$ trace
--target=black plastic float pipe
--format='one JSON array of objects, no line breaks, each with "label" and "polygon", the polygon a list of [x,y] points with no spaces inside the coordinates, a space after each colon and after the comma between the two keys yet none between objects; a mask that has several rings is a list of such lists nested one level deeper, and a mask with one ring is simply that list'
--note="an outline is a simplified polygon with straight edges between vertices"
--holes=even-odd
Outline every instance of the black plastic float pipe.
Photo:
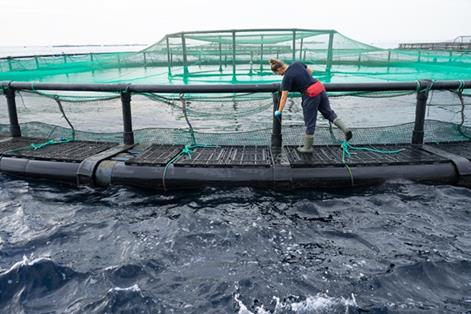
[{"label": "black plastic float pipe", "polygon": [[21,130],[18,121],[17,109],[16,105],[15,94],[15,90],[12,88],[7,88],[5,91],[5,95],[7,99],[8,112],[9,116],[10,128],[10,135],[13,137],[21,137]]},{"label": "black plastic float pipe", "polygon": [[121,93],[122,110],[123,118],[123,140],[124,144],[129,145],[135,144],[134,143],[134,136],[132,128],[132,124],[131,103],[131,94],[126,91]]},{"label": "black plastic float pipe", "polygon": [[[210,85],[168,85],[132,84],[83,84],[49,83],[13,82],[3,81],[0,85],[6,88],[10,87],[15,89],[24,90],[44,90],[67,91],[85,91],[108,92],[121,92],[125,90],[129,92],[179,93],[230,93],[265,92],[270,93],[279,91],[280,87],[280,83],[264,84],[244,84],[236,85],[232,84]],[[379,91],[393,91],[418,90],[418,81],[411,82],[363,83],[325,83],[326,90],[330,92]],[[456,89],[461,88],[467,89],[471,88],[471,80],[461,81],[455,80],[451,81],[434,81],[430,90]]]}]

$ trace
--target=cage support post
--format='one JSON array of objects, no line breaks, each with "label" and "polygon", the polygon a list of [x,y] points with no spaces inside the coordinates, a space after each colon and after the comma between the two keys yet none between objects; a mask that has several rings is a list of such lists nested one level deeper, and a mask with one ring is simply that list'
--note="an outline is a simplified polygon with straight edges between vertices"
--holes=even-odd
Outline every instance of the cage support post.
[{"label": "cage support post", "polygon": [[264,59],[263,61],[264,55],[263,57],[264,51],[264,35],[261,35],[261,39],[260,54],[260,63],[259,72],[263,73],[263,67]]},{"label": "cage support post", "polygon": [[184,75],[188,75],[189,72],[188,71],[187,54],[186,47],[186,42],[185,37],[183,32],[181,35],[182,46],[183,64],[184,71]]},{"label": "cage support post", "polygon": [[301,37],[300,46],[299,55],[299,59],[301,59],[302,61],[303,57],[302,59],[303,51],[303,39],[305,38]]},{"label": "cage support post", "polygon": [[12,71],[12,59],[9,55],[9,57],[7,57],[7,59],[9,71]]},{"label": "cage support post", "polygon": [[[168,72],[168,76],[172,76],[171,70],[172,64],[170,48],[169,38],[170,37],[166,36],[166,42],[167,54]],[[144,52],[144,58],[146,61],[146,52]]]},{"label": "cage support post", "polygon": [[10,135],[13,137],[21,137],[21,130],[18,121],[17,109],[16,105],[15,94],[15,90],[12,88],[7,88],[5,91],[5,95],[7,99],[8,112],[9,116],[10,128]]},{"label": "cage support post", "polygon": [[223,71],[222,66],[222,47],[221,36],[218,37],[219,41],[219,72],[222,72]]},{"label": "cage support post", "polygon": [[232,31],[232,52],[233,56],[232,60],[233,70],[232,69],[233,78],[235,78],[236,74],[236,35],[235,31]]},{"label": "cage support post", "polygon": [[39,69],[39,64],[38,57],[36,56],[34,57],[36,69]]},{"label": "cage support post", "polygon": [[135,144],[134,143],[134,136],[132,128],[131,102],[131,94],[126,91],[121,93],[122,110],[123,118],[123,140],[124,144],[129,145]]},{"label": "cage support post", "polygon": [[273,123],[271,139],[271,146],[274,148],[281,148],[282,146],[282,135],[281,131],[282,121],[282,116],[276,117],[275,117],[274,113],[278,110],[279,106],[280,98],[280,92],[278,91],[279,92],[274,92],[272,93],[273,103]]},{"label": "cage support post", "polygon": [[417,94],[416,110],[415,117],[415,121],[414,128],[412,136],[412,144],[423,144],[424,140],[424,126],[426,110],[428,95],[432,82],[427,80],[423,80],[419,82]]},{"label": "cage support post", "polygon": [[292,62],[294,62],[296,55],[296,30],[293,30],[292,39]]},{"label": "cage support post", "polygon": [[334,31],[330,31],[329,34],[329,40],[327,53],[326,72],[327,75],[330,76],[332,66],[333,54],[333,45],[334,35]]}]

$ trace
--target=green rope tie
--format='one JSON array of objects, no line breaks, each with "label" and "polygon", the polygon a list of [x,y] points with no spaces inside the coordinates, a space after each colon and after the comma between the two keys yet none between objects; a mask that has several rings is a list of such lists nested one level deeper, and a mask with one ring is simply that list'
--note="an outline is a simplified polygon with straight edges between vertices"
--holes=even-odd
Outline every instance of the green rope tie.
[{"label": "green rope tie", "polygon": [[192,154],[196,149],[201,148],[215,148],[218,146],[212,145],[190,144],[186,144],[181,150],[181,151],[170,160],[166,163],[163,173],[162,178],[162,183],[164,191],[168,191],[167,190],[165,179],[168,168],[176,162],[178,162],[182,157],[187,156],[191,161],[192,157]]},{"label": "green rope tie", "polygon": [[72,138],[62,138],[59,140],[49,140],[49,141],[37,144],[35,143],[30,144],[30,147],[34,150],[38,150],[43,148],[47,146],[53,145],[67,143],[72,142],[75,140]]},{"label": "green rope tie", "polygon": [[342,151],[341,154],[341,158],[342,162],[347,169],[349,173],[351,181],[352,186],[354,186],[354,178],[351,170],[346,161],[347,158],[351,157],[351,152],[349,151],[364,151],[377,153],[384,154],[398,154],[406,149],[390,150],[376,149],[376,148],[353,146],[348,142],[344,140],[344,141],[341,142],[341,147]]},{"label": "green rope tie", "polygon": [[416,82],[417,87],[416,90],[417,93],[427,93],[432,89],[433,85],[435,82],[435,80],[431,80],[430,83],[430,85],[428,85],[425,87],[421,89],[421,83],[418,79]]},{"label": "green rope tie", "polygon": [[459,80],[459,86],[454,92],[458,94],[462,94],[464,90],[465,82],[463,80]]}]

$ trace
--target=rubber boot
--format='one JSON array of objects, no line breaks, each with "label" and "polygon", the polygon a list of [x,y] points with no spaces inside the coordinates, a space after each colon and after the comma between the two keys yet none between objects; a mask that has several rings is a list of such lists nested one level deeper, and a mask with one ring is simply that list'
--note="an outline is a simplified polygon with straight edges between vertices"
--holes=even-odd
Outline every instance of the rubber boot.
[{"label": "rubber boot", "polygon": [[333,122],[333,124],[339,128],[345,135],[346,142],[347,141],[349,141],[352,137],[352,132],[345,124],[340,118],[336,118]]},{"label": "rubber boot", "polygon": [[313,151],[313,146],[312,148],[313,142],[313,135],[307,135],[307,133],[304,137],[304,146],[300,147],[297,148],[297,151],[301,153],[312,153]]}]

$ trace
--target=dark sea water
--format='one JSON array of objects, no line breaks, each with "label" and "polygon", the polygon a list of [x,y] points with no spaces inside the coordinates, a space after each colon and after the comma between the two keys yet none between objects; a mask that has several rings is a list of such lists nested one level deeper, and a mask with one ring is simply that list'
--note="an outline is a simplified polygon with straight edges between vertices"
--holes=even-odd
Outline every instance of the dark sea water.
[{"label": "dark sea water", "polygon": [[471,313],[471,190],[461,187],[424,185],[401,181],[388,182],[381,186],[357,189],[322,191],[315,190],[284,192],[246,188],[197,190],[167,194],[117,187],[101,190],[70,187],[0,176],[0,313],[393,313]]}]

